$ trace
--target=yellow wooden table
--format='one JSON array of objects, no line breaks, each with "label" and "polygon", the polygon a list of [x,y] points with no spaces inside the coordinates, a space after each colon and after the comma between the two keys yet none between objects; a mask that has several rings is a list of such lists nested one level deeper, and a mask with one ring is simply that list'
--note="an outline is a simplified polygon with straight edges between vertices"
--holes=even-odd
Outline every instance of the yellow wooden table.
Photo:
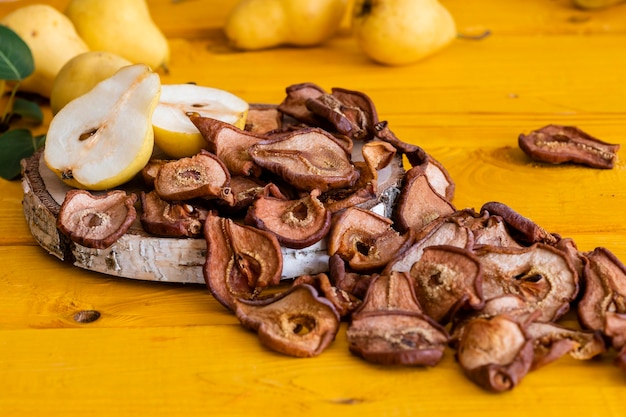
[{"label": "yellow wooden table", "polygon": [[[612,357],[583,362],[566,357],[528,375],[511,393],[489,394],[465,378],[449,350],[440,364],[430,369],[373,366],[349,354],[343,326],[331,347],[314,359],[297,359],[270,352],[201,286],[134,281],[83,271],[49,256],[32,238],[22,213],[20,182],[0,181],[0,416],[60,415],[101,416],[217,415],[430,416],[625,416],[626,374],[612,365]],[[573,8],[568,0],[442,0],[456,18],[460,33],[474,34],[490,29],[492,35],[480,41],[459,39],[443,52],[413,66],[390,68],[373,64],[362,55],[347,30],[321,47],[240,53],[229,50],[219,29],[235,0],[191,1],[155,0],[149,2],[154,19],[170,38],[172,53],[171,71],[162,82],[194,82],[228,90],[251,102],[279,103],[288,84],[310,81],[329,89],[336,86],[363,91],[372,97],[380,114],[402,140],[420,145],[446,166],[456,183],[455,207],[479,207],[487,201],[502,201],[554,233],[573,238],[581,251],[604,246],[626,261],[626,158],[622,149],[614,170],[599,170],[569,166],[545,166],[531,162],[517,146],[517,135],[550,123],[575,125],[608,142],[626,144],[626,4],[602,11],[586,12]],[[86,325],[72,319],[80,310],[99,310],[101,318]],[[0,2],[0,15],[32,1]],[[62,9],[68,0],[48,2]]]}]

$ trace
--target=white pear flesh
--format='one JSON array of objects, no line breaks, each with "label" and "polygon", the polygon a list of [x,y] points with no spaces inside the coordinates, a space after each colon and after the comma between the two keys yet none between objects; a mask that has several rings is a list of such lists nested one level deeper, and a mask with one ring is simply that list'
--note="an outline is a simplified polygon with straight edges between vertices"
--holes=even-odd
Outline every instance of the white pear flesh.
[{"label": "white pear flesh", "polygon": [[48,130],[44,152],[44,159],[48,167],[70,186],[92,190],[103,190],[116,187],[132,179],[147,163],[151,157],[154,145],[154,136],[151,118],[159,98],[161,85],[159,76],[143,64],[135,64],[121,69],[112,76],[102,81],[87,93],[70,102],[53,117]]},{"label": "white pear flesh", "polygon": [[163,84],[160,98],[152,118],[155,135],[155,142],[158,148],[171,157],[180,158],[194,155],[207,146],[206,142],[196,127],[189,119],[190,113],[219,120],[244,129],[249,106],[246,101],[227,91],[215,88],[190,84]]}]

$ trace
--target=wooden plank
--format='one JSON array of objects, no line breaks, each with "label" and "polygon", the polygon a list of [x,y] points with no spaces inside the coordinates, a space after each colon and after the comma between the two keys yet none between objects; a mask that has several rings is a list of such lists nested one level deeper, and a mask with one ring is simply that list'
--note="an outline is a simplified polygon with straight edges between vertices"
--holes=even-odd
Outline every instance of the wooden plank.
[{"label": "wooden plank", "polygon": [[212,297],[204,285],[192,285],[153,283],[112,277],[75,268],[45,253],[44,249],[34,246],[11,246],[1,245],[0,258],[4,263],[0,281],[0,328],[5,329],[39,328],[44,329],[82,327],[74,318],[75,313],[85,310],[97,310],[101,316],[92,326],[100,328],[119,327],[178,326],[237,323],[236,319]]},{"label": "wooden plank", "polygon": [[87,324],[83,329],[33,330],[5,330],[0,345],[0,406],[4,416],[68,415],[175,415],[282,416],[297,413],[309,416],[335,415],[348,416],[381,415],[436,415],[482,417],[489,414],[488,410],[506,410],[507,416],[528,416],[531,412],[543,415],[594,416],[619,417],[623,410],[623,372],[613,366],[609,357],[603,360],[581,362],[565,358],[529,374],[514,391],[500,395],[488,395],[466,379],[449,351],[435,368],[383,367],[367,364],[349,353],[343,327],[329,350],[312,359],[296,359],[273,353],[260,346],[254,334],[235,326],[215,325],[113,329],[91,328]]}]

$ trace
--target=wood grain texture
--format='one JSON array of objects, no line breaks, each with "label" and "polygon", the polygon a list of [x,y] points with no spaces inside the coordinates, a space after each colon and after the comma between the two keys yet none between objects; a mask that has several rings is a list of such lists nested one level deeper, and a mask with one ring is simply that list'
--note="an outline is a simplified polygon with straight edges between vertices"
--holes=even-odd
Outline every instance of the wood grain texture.
[{"label": "wood grain texture", "polygon": [[[135,281],[85,271],[51,257],[31,236],[22,211],[22,189],[19,182],[0,181],[0,404],[1,416],[82,415],[100,416],[221,415],[391,416],[438,415],[481,417],[497,415],[593,416],[622,417],[626,375],[612,365],[613,355],[586,362],[565,358],[529,374],[514,391],[499,395],[487,394],[465,378],[448,349],[442,363],[433,369],[380,367],[365,363],[348,353],[344,324],[332,346],[316,359],[293,359],[269,351],[209,294],[205,286]],[[489,29],[492,35],[480,41],[460,39],[437,55],[409,67],[389,68],[371,63],[361,54],[347,29],[323,46],[308,49],[286,48],[241,53],[228,48],[220,28],[235,0],[149,0],[154,19],[171,39],[172,61],[170,74],[160,74],[166,83],[193,81],[234,92],[250,102],[279,103],[288,84],[309,81],[328,89],[335,86],[364,91],[372,97],[381,116],[401,139],[422,146],[446,167],[456,183],[455,206],[478,208],[487,201],[502,201],[550,231],[573,238],[582,251],[604,246],[626,261],[626,157],[622,148],[615,169],[603,171],[571,166],[549,166],[531,161],[517,147],[517,135],[550,123],[574,124],[609,142],[625,144],[626,120],[626,4],[606,10],[589,12],[573,8],[569,0],[441,0],[455,16],[460,33],[473,34]],[[101,317],[90,323],[78,323],[73,316],[85,310],[97,310]],[[0,17],[14,8],[37,1],[0,2]],[[47,2],[62,10],[68,0],[55,0]],[[575,324],[572,313],[565,320]]]}]

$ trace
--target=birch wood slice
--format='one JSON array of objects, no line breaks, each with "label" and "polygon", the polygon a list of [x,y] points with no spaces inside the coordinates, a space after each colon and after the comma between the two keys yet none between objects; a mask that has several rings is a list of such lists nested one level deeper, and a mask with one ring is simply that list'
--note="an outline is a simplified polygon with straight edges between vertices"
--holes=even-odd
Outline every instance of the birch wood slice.
[{"label": "birch wood slice", "polygon": [[[138,219],[126,234],[107,249],[92,249],[72,242],[57,229],[56,222],[60,207],[69,188],[43,163],[43,152],[39,152],[22,162],[23,211],[32,235],[40,246],[59,259],[80,268],[108,275],[132,279],[155,281],[204,284],[203,268],[206,258],[206,241],[201,238],[172,238],[156,237],[145,232]],[[328,257],[325,240],[303,249],[283,248],[283,279],[293,278],[305,274],[314,274],[328,270]],[[386,216],[390,216],[404,171],[400,157],[394,163],[379,172],[379,197],[366,207]],[[126,191],[137,191],[132,182]]]}]

